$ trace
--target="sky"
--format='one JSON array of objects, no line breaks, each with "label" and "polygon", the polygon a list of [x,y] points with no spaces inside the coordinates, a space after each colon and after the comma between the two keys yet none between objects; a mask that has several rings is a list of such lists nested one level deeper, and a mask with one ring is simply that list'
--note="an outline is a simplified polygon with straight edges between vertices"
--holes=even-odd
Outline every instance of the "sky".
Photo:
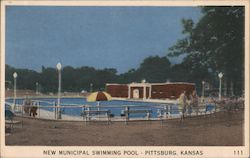
[{"label": "sky", "polygon": [[[91,6],[76,7],[35,6],[8,6],[6,10],[6,63],[16,68],[25,68],[40,71],[42,66],[49,67],[55,67],[58,62],[61,62],[63,66],[69,65],[74,67],[89,66],[97,68],[95,69],[112,68],[117,69],[118,73],[123,73],[133,68],[138,68],[143,59],[149,56],[164,56],[168,53],[168,48],[174,45],[178,39],[183,38],[181,18],[190,18],[197,22],[202,15],[199,7],[97,7]],[[179,63],[182,58],[170,58],[171,64]]]}]

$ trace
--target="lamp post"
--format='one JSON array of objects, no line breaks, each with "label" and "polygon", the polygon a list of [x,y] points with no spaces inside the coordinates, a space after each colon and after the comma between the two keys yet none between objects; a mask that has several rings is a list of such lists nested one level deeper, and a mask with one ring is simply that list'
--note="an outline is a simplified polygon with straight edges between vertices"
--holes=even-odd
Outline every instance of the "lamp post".
[{"label": "lamp post", "polygon": [[60,107],[61,92],[61,72],[62,66],[60,62],[56,65],[58,72],[58,95],[57,106],[56,110],[57,108],[57,119],[61,119],[61,111],[59,107]]},{"label": "lamp post", "polygon": [[16,72],[13,73],[14,83],[14,92],[13,105],[14,103],[13,112],[15,110],[16,100],[16,80],[18,76]]},{"label": "lamp post", "polygon": [[204,101],[204,93],[205,85],[205,81],[202,81],[202,104]]},{"label": "lamp post", "polygon": [[218,75],[219,79],[219,100],[221,100],[221,95],[222,81],[223,73],[221,71]]}]

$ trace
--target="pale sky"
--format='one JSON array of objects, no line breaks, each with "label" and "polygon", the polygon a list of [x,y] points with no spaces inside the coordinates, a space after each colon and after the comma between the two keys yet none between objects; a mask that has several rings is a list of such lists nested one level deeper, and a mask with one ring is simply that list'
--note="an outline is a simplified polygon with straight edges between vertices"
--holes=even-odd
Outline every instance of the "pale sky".
[{"label": "pale sky", "polygon": [[[6,10],[6,63],[17,68],[26,68],[40,71],[42,65],[46,67],[54,67],[60,61],[63,66],[69,65],[74,67],[89,66],[99,69],[108,68],[116,68],[120,74],[132,68],[137,68],[144,58],[156,55],[163,56],[167,54],[168,48],[175,44],[177,39],[183,38],[181,20],[183,18],[190,18],[196,21],[201,17],[200,8],[196,7],[85,7],[55,7],[41,6],[37,7],[33,6],[8,6]],[[180,58],[171,59],[172,63],[180,62]]]}]

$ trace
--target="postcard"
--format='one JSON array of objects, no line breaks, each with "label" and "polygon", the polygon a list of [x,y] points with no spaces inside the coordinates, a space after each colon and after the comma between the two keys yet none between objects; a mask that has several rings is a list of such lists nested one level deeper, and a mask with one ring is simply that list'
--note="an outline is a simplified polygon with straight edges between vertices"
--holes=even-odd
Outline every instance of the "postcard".
[{"label": "postcard", "polygon": [[212,158],[223,157],[228,158],[249,157],[249,1],[244,0],[240,1],[233,0],[229,1],[143,1],[64,1],[2,0],[1,5],[1,151],[0,157],[7,158],[29,158],[70,157],[75,158],[106,157],[126,158],[130,157],[157,158],[183,157],[192,158],[201,157]]}]

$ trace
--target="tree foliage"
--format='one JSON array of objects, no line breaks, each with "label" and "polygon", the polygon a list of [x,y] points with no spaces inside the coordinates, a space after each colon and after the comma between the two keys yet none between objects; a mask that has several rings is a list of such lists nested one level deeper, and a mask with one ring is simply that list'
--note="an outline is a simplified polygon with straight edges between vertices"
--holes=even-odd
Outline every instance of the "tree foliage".
[{"label": "tree foliage", "polygon": [[[105,83],[122,83],[141,82],[142,79],[145,79],[150,82],[165,82],[169,78],[170,80],[170,71],[171,73],[170,61],[165,57],[153,56],[155,57],[150,56],[143,61],[138,69],[132,69],[125,73],[121,74],[117,74],[117,70],[112,68],[106,68],[99,70],[92,67],[87,67],[87,66],[76,68],[69,66],[63,67],[62,72],[62,90],[69,92],[79,92],[83,90],[90,91],[90,84],[92,84],[93,91],[100,90],[105,90]],[[38,82],[43,92],[57,92],[58,88],[58,73],[56,68],[47,67],[42,67],[42,71],[40,73],[35,71],[25,70],[28,73],[22,73],[23,69],[16,69],[6,64],[6,79],[13,83],[13,79],[12,74],[17,71],[18,75],[18,81],[21,89],[30,89],[35,90],[36,86],[36,82]]]},{"label": "tree foliage", "polygon": [[200,80],[207,80],[208,82],[215,83],[218,79],[217,74],[222,71],[224,75],[223,77],[225,85],[230,85],[234,89],[236,93],[241,93],[242,85],[243,81],[244,67],[244,7],[238,7],[203,7],[202,9],[203,17],[199,20],[197,24],[194,24],[192,20],[188,19],[182,19],[183,27],[183,34],[186,36],[182,39],[177,41],[176,45],[172,46],[169,50],[169,56],[178,56],[182,54],[187,54],[186,58],[184,59],[182,64],[189,65],[189,70],[186,71],[190,73],[189,77],[193,80],[199,81]]},{"label": "tree foliage", "polygon": [[149,56],[151,57],[146,58],[140,66],[138,70],[137,70],[142,79],[145,79],[150,82],[164,82],[171,77],[170,70],[171,63],[170,62],[167,57],[163,57],[153,56],[155,57]]},{"label": "tree foliage", "polygon": [[[89,91],[90,87],[90,84],[93,84],[93,90],[103,90],[105,87],[105,83],[113,82],[117,80],[117,71],[114,69],[109,69],[97,70],[91,67],[86,67],[74,68],[70,66],[64,66],[61,73],[62,75],[62,90],[69,92],[80,92],[83,90]],[[41,92],[57,92],[58,88],[58,72],[55,68],[47,67],[47,68],[43,66],[41,72],[38,72],[26,69],[16,69],[6,64],[6,80],[11,82],[13,86],[13,73],[17,71],[18,77],[18,89],[25,89],[36,90],[36,82],[38,82]],[[14,86],[10,87],[11,88]]]}]

